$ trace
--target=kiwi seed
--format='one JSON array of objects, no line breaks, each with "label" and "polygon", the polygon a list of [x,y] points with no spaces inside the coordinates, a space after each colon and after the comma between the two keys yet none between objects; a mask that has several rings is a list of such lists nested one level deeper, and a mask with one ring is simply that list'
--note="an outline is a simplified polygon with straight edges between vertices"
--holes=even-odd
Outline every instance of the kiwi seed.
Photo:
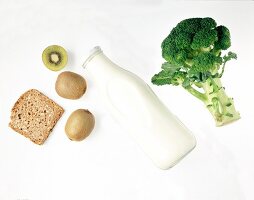
[{"label": "kiwi seed", "polygon": [[58,71],[62,69],[66,66],[68,60],[68,56],[66,51],[63,47],[56,45],[52,45],[50,46],[49,46],[43,51],[42,58],[44,65],[49,69],[53,71]]}]

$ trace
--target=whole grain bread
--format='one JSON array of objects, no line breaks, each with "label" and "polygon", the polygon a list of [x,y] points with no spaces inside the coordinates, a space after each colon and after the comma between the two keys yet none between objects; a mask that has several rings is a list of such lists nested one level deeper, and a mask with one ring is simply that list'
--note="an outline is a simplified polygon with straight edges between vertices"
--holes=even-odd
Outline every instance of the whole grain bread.
[{"label": "whole grain bread", "polygon": [[11,111],[11,120],[9,125],[12,129],[28,138],[36,144],[40,145],[44,143],[53,129],[57,122],[61,117],[64,112],[64,109],[39,91],[35,89],[30,89],[22,95],[20,97],[17,101],[13,107]]}]

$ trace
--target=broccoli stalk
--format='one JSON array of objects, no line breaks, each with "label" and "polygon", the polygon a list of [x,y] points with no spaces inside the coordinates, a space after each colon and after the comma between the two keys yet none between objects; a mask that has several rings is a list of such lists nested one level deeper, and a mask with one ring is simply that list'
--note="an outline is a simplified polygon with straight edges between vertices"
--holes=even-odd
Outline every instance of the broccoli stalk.
[{"label": "broccoli stalk", "polygon": [[193,95],[199,99],[204,102],[205,105],[212,115],[218,127],[236,120],[240,118],[239,114],[236,110],[234,104],[233,99],[228,97],[225,92],[224,88],[222,86],[220,79],[216,78],[218,79],[210,80],[209,80],[202,84],[202,88],[204,91],[204,93],[201,93],[192,87],[190,86],[186,88],[185,89]]},{"label": "broccoli stalk", "polygon": [[224,72],[225,66],[229,60],[237,58],[237,54],[230,52],[222,57],[222,51],[228,49],[231,45],[230,34],[228,29],[224,26],[217,26],[215,21],[211,18],[193,18],[184,20],[177,24],[177,25],[164,40],[162,43],[162,56],[168,62],[162,63],[162,71],[152,77],[152,84],[161,85],[169,84],[177,86],[180,85],[191,94],[203,102],[214,118],[217,126],[221,126],[230,122],[232,122],[240,118],[240,114],[235,110],[233,99],[227,96],[220,80]]}]

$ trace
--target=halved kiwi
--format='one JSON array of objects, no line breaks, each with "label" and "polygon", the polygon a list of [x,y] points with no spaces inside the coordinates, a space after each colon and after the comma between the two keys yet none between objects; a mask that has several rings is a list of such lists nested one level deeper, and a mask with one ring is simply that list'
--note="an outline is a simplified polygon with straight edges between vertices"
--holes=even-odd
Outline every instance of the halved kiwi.
[{"label": "halved kiwi", "polygon": [[42,56],[42,60],[45,66],[49,69],[53,71],[58,71],[62,69],[66,66],[68,60],[68,56],[66,51],[63,47],[56,45],[53,45],[49,46],[43,51]]}]

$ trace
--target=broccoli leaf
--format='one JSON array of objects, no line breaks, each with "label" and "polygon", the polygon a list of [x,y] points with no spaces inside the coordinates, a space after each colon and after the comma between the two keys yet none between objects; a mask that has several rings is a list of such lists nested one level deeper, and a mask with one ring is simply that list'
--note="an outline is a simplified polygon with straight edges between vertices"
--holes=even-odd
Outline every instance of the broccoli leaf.
[{"label": "broccoli leaf", "polygon": [[169,73],[174,73],[180,69],[182,67],[174,65],[168,62],[166,62],[162,64],[161,68]]},{"label": "broccoli leaf", "polygon": [[178,66],[173,65],[167,62],[165,62],[164,64],[163,62],[161,69],[162,67],[162,71],[157,74],[155,74],[152,78],[152,83],[156,85],[159,85],[172,84],[171,82],[174,77],[174,74],[179,71],[180,67]]},{"label": "broccoli leaf", "polygon": [[158,85],[162,85],[171,84],[171,80],[173,76],[173,73],[169,73],[167,70],[163,70],[161,71],[157,74],[155,74],[152,78],[152,80],[151,80],[153,84]]}]

